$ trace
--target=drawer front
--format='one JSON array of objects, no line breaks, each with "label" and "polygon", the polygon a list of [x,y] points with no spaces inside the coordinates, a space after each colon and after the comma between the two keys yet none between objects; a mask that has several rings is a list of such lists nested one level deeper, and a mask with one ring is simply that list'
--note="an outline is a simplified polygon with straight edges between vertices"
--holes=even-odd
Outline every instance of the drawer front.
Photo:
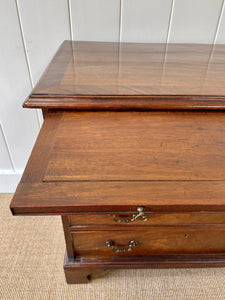
[{"label": "drawer front", "polygon": [[139,226],[164,225],[190,225],[213,224],[225,224],[225,213],[207,213],[202,213],[144,213],[145,219],[141,218],[136,219],[133,217],[138,215],[136,214],[126,214],[122,213],[110,214],[102,214],[96,215],[93,214],[89,215],[75,215],[69,216],[69,220],[70,226],[89,225],[96,225],[94,226],[103,225],[115,225],[119,226],[124,225],[128,226],[132,225]]},{"label": "drawer front", "polygon": [[194,254],[225,253],[225,227],[217,226],[204,228],[200,227],[184,227],[177,228],[155,228],[143,231],[141,230],[105,231],[71,231],[75,255],[80,256],[91,255],[118,256],[138,256],[168,254]]}]

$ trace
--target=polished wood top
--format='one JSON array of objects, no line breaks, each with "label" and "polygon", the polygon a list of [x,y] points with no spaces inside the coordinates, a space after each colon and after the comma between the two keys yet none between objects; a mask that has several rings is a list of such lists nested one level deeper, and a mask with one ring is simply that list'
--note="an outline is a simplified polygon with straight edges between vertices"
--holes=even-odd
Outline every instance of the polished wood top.
[{"label": "polished wood top", "polygon": [[25,107],[81,109],[177,109],[205,109],[225,109],[225,45],[181,44],[148,44],[126,43],[96,42],[75,42],[65,41],[61,46],[44,74],[25,103]]},{"label": "polished wood top", "polygon": [[14,214],[47,214],[52,213],[61,214],[83,212],[101,212],[136,211],[138,206],[145,206],[148,211],[225,211],[225,158],[224,154],[225,136],[225,114],[221,112],[154,111],[150,112],[94,112],[50,111],[47,115],[25,171],[11,204],[11,208]]}]

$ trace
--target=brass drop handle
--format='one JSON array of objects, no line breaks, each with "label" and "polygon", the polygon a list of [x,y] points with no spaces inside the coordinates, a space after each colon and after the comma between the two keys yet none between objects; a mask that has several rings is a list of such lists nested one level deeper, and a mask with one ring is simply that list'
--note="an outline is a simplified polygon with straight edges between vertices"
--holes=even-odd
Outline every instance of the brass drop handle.
[{"label": "brass drop handle", "polygon": [[[128,252],[132,250],[132,248],[136,246],[137,244],[137,242],[133,240],[131,240],[126,248],[119,248],[117,245],[116,247],[114,241],[106,241],[106,245],[110,248],[113,249],[111,250],[117,253]],[[124,247],[123,245],[122,247]]]},{"label": "brass drop handle", "polygon": [[134,222],[136,220],[142,222],[144,222],[148,220],[148,219],[144,213],[145,209],[144,207],[138,207],[137,210],[138,214],[133,214],[131,218],[132,219],[117,219],[115,215],[113,215],[113,218],[114,222],[121,223],[125,223]]}]

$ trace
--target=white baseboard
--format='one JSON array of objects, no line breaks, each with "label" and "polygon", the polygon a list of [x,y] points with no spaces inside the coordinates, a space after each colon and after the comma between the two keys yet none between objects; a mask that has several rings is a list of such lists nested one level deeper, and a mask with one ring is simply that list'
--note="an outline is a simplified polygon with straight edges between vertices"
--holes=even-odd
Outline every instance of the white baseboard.
[{"label": "white baseboard", "polygon": [[14,193],[18,184],[20,180],[22,175],[22,171],[17,172],[13,172],[3,173],[0,171],[0,193]]}]

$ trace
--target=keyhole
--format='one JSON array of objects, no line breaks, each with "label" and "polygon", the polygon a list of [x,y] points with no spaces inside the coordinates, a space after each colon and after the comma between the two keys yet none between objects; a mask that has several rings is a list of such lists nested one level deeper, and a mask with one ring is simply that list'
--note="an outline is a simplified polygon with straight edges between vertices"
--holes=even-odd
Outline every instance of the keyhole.
[{"label": "keyhole", "polygon": [[188,238],[188,234],[186,232],[184,235],[185,238]]}]

